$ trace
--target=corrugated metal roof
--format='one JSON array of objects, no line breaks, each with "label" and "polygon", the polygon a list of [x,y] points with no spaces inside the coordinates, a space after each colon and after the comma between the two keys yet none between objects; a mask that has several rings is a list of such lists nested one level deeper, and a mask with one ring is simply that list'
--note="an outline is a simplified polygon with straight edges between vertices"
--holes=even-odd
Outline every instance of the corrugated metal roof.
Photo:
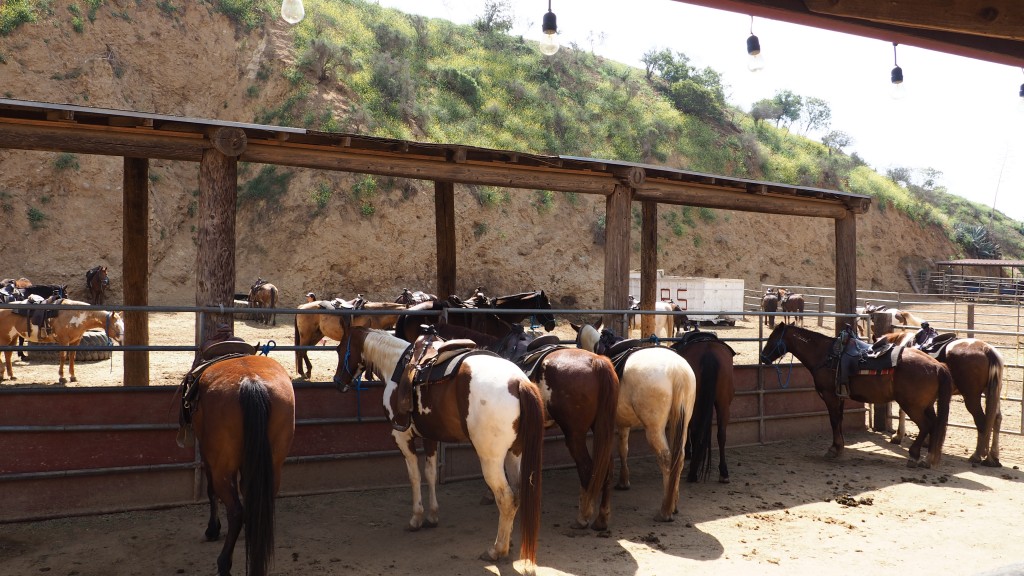
[{"label": "corrugated metal roof", "polygon": [[944,266],[966,266],[970,267],[989,266],[1011,267],[1024,266],[1024,260],[1001,260],[979,259],[962,259],[958,260],[938,261],[935,265]]}]

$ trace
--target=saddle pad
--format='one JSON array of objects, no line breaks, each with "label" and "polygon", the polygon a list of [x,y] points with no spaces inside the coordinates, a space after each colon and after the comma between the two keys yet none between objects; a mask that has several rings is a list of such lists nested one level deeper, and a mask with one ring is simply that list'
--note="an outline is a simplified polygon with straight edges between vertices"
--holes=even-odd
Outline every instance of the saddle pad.
[{"label": "saddle pad", "polygon": [[711,341],[718,342],[728,347],[734,356],[737,354],[734,349],[725,342],[720,339],[715,332],[695,330],[689,332],[685,332],[679,341],[672,345],[671,348],[678,352],[682,352],[689,345],[698,343]]},{"label": "saddle pad", "polygon": [[894,373],[894,368],[888,368],[886,369],[875,370],[865,369],[860,369],[855,371],[855,375],[864,376],[877,376],[888,375]]},{"label": "saddle pad", "polygon": [[523,371],[532,382],[533,379],[533,373],[545,357],[552,352],[560,349],[567,348],[567,346],[556,344],[551,344],[541,347],[529,353],[515,362]]},{"label": "saddle pad", "polygon": [[859,359],[857,366],[858,374],[862,371],[881,371],[894,368],[898,365],[904,346],[894,346],[890,349],[875,357],[864,355]]},{"label": "saddle pad", "polygon": [[618,377],[622,380],[624,367],[628,359],[634,352],[651,347],[652,346],[640,346],[628,349],[611,358],[612,363]]}]

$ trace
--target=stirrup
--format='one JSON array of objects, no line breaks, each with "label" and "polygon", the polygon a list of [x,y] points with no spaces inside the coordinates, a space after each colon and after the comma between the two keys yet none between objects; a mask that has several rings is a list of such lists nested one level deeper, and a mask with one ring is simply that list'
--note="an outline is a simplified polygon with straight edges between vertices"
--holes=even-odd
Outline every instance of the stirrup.
[{"label": "stirrup", "polygon": [[845,384],[841,383],[836,385],[836,393],[837,397],[842,398],[849,398],[849,384],[847,383]]}]

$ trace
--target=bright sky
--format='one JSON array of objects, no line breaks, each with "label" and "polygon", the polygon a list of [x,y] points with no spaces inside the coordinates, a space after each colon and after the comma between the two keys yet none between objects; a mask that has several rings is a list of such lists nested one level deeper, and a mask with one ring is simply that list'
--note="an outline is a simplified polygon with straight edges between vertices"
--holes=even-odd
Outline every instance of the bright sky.
[{"label": "bright sky", "polygon": [[[933,168],[943,173],[940,183],[950,192],[997,209],[1024,222],[1024,105],[1018,95],[1024,76],[1022,69],[901,45],[897,49],[897,62],[904,71],[906,95],[901,101],[890,98],[890,72],[894,64],[892,43],[759,18],[722,11],[666,0],[550,0],[558,21],[560,44],[564,47],[574,42],[578,47],[642,69],[641,57],[646,50],[667,48],[687,55],[693,67],[709,66],[722,74],[728,101],[748,112],[752,103],[786,88],[803,97],[818,97],[829,103],[832,113],[831,128],[849,133],[854,142],[845,152],[856,152],[878,172],[897,166],[915,169]],[[378,0],[380,5],[412,13],[468,24],[482,14],[486,0]],[[515,21],[514,33],[539,41],[541,20],[548,7],[543,0],[528,3],[512,1]],[[752,28],[759,38],[766,67],[759,73],[747,71],[746,39]]]}]

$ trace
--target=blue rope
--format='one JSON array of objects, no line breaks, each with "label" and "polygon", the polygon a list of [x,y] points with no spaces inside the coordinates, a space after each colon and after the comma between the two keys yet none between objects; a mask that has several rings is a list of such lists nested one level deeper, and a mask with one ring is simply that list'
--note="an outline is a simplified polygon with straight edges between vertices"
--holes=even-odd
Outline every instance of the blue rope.
[{"label": "blue rope", "polygon": [[656,346],[660,346],[660,340],[656,334],[651,334],[651,336],[647,339]]},{"label": "blue rope", "polygon": [[269,340],[268,342],[260,347],[259,353],[267,357],[271,351],[276,347],[276,342],[273,340]]},{"label": "blue rope", "polygon": [[536,316],[537,315],[533,314],[530,317],[530,329],[531,331],[535,331],[540,325],[536,323]]}]

